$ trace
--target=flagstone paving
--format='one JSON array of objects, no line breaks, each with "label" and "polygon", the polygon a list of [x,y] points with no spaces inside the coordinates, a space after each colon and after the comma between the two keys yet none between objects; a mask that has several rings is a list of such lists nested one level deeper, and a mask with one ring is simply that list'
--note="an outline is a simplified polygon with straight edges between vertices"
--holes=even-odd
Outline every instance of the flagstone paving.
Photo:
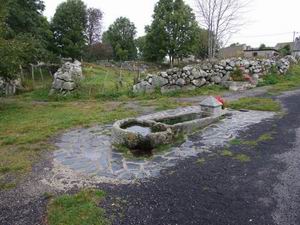
[{"label": "flagstone paving", "polygon": [[[215,124],[212,125],[190,136],[179,146],[173,147],[168,151],[164,153],[155,155],[148,159],[129,159],[125,157],[112,146],[110,137],[111,125],[103,126],[97,126],[85,129],[81,128],[70,131],[57,138],[55,145],[57,149],[54,153],[54,158],[55,164],[64,167],[82,175],[91,177],[102,178],[107,182],[115,181],[126,182],[130,182],[151,177],[158,176],[161,170],[175,165],[179,160],[196,155],[209,149],[216,146],[224,145],[237,136],[238,132],[253,124],[258,123],[265,119],[273,117],[274,113],[267,112],[247,111],[249,112],[231,111],[232,115]],[[146,116],[139,117],[143,119],[150,119],[154,116],[170,114],[179,114],[188,112],[196,112],[200,109],[197,107],[188,107],[179,109],[166,111]]]}]

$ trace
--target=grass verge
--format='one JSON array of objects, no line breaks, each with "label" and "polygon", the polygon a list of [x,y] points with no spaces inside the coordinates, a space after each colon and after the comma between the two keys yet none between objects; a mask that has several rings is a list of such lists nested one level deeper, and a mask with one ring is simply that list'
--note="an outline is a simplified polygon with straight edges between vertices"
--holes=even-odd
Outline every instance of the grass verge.
[{"label": "grass verge", "polygon": [[105,217],[105,213],[103,209],[99,207],[99,204],[105,195],[105,193],[101,191],[95,190],[85,190],[73,195],[64,195],[50,201],[47,212],[47,219],[49,225],[107,225],[111,222]]},{"label": "grass verge", "polygon": [[247,98],[242,98],[236,101],[229,102],[228,105],[229,108],[237,110],[248,110],[267,111],[272,111],[277,112],[281,110],[281,106],[279,102],[272,100],[274,99],[266,98],[262,98],[251,97]]}]

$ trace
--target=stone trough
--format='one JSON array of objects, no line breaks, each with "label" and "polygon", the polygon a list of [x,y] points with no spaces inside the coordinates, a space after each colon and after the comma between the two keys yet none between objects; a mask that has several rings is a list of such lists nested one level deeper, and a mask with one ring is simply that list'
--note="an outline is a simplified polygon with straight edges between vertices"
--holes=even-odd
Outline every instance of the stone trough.
[{"label": "stone trough", "polygon": [[149,118],[136,119],[132,118],[124,120],[118,121],[113,125],[112,132],[112,143],[117,146],[123,146],[133,150],[150,151],[159,146],[173,143],[177,136],[184,134],[190,134],[209,125],[218,121],[227,114],[227,110],[222,109],[222,104],[213,97],[210,97],[201,102],[199,107],[194,107],[180,114],[167,114],[165,115],[161,114],[153,115]]}]

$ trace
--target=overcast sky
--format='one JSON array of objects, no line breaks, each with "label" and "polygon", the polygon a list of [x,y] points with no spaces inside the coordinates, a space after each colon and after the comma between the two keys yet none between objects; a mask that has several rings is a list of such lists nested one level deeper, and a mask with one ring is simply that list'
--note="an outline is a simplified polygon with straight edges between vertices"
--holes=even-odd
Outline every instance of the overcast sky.
[{"label": "overcast sky", "polygon": [[[232,37],[229,43],[237,42],[241,43],[245,43],[254,47],[264,43],[269,46],[273,46],[279,42],[288,42],[293,40],[293,31],[298,31],[300,37],[300,0],[286,0],[282,1],[276,0],[252,0],[248,12],[245,16],[247,18],[248,24],[241,28],[241,31]],[[127,17],[133,22],[134,22],[138,30],[138,36],[143,35],[145,25],[151,24],[151,18],[155,3],[159,0],[84,0],[88,7],[100,8],[104,13],[104,29],[107,29],[110,24],[114,22],[115,19],[121,16]],[[65,0],[44,0],[46,5],[46,10],[44,14],[50,19],[54,14],[58,4]],[[184,0],[192,7],[194,6],[194,0]]]}]

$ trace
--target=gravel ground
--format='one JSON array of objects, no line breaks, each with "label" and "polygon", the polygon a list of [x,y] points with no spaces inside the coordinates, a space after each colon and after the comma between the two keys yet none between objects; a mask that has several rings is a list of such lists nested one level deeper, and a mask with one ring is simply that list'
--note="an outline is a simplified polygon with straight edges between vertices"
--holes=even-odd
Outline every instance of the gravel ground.
[{"label": "gravel ground", "polygon": [[[214,155],[201,154],[197,157],[182,161],[177,166],[165,171],[161,177],[138,185],[119,186],[112,189],[107,189],[109,197],[104,204],[107,209],[108,215],[115,217],[113,224],[153,225],[194,224],[218,225],[222,224],[239,225],[253,224],[262,225],[293,225],[300,224],[300,199],[299,195],[300,187],[300,147],[299,143],[300,133],[300,106],[299,102],[300,92],[296,92],[291,95],[286,95],[280,98],[288,112],[282,117],[255,125],[240,133],[240,138],[247,140],[257,140],[262,134],[272,134],[273,140],[261,142],[255,147],[239,146],[233,146],[229,149],[235,154],[246,154],[252,160],[248,162],[242,162],[231,157],[225,157],[216,153],[224,149],[213,149]],[[196,162],[200,158],[204,158],[205,162],[200,164]]]},{"label": "gravel ground", "polygon": [[[108,196],[101,206],[106,209],[107,215],[113,219],[113,224],[174,225],[193,224],[218,225],[222,224],[231,225],[253,224],[262,225],[292,225],[300,224],[300,200],[299,196],[300,184],[300,166],[299,162],[300,156],[300,106],[299,102],[300,92],[295,91],[278,98],[285,106],[287,113],[280,117],[253,126],[240,134],[240,138],[248,140],[255,140],[262,134],[272,134],[274,139],[260,143],[256,147],[238,146],[229,147],[234,154],[245,154],[252,159],[248,162],[242,162],[231,157],[222,156],[217,152],[225,149],[211,149],[215,154],[204,153],[196,157],[187,159],[180,162],[175,166],[164,171],[160,177],[135,185],[99,185],[98,187],[105,190]],[[54,191],[44,185],[40,185],[38,181],[43,178],[51,167],[51,156],[46,155],[44,160],[35,166],[33,173],[16,189],[0,193],[0,225],[33,225],[44,224],[46,206],[48,199],[45,193]],[[202,163],[196,162],[200,157],[206,160]]]}]

